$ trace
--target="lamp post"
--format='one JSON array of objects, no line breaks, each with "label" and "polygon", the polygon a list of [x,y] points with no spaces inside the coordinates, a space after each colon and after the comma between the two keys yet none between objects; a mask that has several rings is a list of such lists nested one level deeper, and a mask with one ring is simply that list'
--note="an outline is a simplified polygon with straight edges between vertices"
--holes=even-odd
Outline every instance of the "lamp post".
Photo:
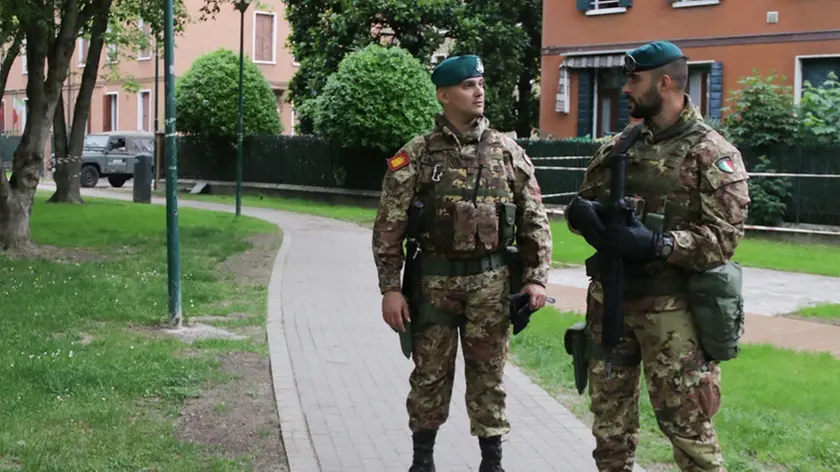
[{"label": "lamp post", "polygon": [[242,186],[243,150],[243,119],[244,97],[243,85],[244,65],[244,15],[252,0],[236,0],[235,6],[240,12],[240,20],[239,73],[238,95],[237,136],[237,152],[236,175],[236,216],[240,216],[241,212]]},{"label": "lamp post", "polygon": [[180,276],[179,238],[177,188],[177,166],[176,111],[174,69],[174,0],[164,0],[164,48],[165,100],[165,155],[166,173],[167,249],[167,256],[169,299],[169,321],[173,328],[182,328],[182,304]]}]

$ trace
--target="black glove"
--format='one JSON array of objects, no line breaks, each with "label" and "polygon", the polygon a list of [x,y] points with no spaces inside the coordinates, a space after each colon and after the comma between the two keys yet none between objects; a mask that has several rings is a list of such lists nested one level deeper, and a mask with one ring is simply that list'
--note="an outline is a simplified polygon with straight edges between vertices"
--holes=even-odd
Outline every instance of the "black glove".
[{"label": "black glove", "polygon": [[636,260],[645,261],[656,259],[656,248],[661,244],[662,238],[662,233],[652,231],[645,226],[636,218],[635,214],[631,214],[627,225],[611,224],[606,227],[604,239],[607,246],[613,251],[621,256]]},{"label": "black glove", "polygon": [[605,229],[603,221],[606,217],[606,212],[603,206],[596,201],[587,200],[577,195],[570,203],[567,215],[570,226],[581,233],[589,245],[596,249],[602,249]]},{"label": "black glove", "polygon": [[510,314],[513,327],[513,334],[516,335],[527,327],[531,317],[534,312],[529,309],[529,293],[517,293],[508,296],[510,303]]}]

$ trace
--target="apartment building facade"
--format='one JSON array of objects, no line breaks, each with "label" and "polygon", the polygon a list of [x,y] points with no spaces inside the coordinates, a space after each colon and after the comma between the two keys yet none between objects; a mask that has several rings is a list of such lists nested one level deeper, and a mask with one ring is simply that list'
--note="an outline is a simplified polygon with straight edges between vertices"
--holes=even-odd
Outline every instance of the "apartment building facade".
[{"label": "apartment building facade", "polygon": [[[129,90],[119,81],[108,81],[103,72],[107,67],[107,50],[103,50],[100,66],[100,77],[93,93],[88,123],[88,132],[117,131],[154,131],[155,119],[155,87],[158,87],[157,109],[160,129],[164,126],[165,95],[164,74],[164,50],[161,42],[158,57],[153,46],[139,51],[123,51],[117,58],[120,75],[130,77],[139,85],[139,90]],[[262,0],[258,6],[252,5],[244,15],[244,54],[255,62],[262,71],[275,93],[277,106],[284,129],[284,134],[292,134],[294,127],[294,111],[290,103],[285,102],[289,83],[297,68],[292,52],[285,46],[290,29],[286,19],[282,0]],[[185,73],[199,56],[223,47],[239,52],[240,12],[230,4],[225,4],[215,18],[186,24],[182,34],[176,36],[174,62],[176,79]],[[12,67],[0,109],[0,131],[8,135],[21,135],[26,121],[26,58],[21,54]],[[79,38],[63,91],[66,119],[70,122],[86,59],[87,41]],[[185,0],[185,7],[194,18],[198,18],[204,0]],[[155,64],[159,60],[157,81]]]},{"label": "apartment building facade", "polygon": [[785,76],[784,82],[794,87],[795,100],[799,100],[805,79],[815,85],[821,84],[832,70],[840,77],[840,0],[662,0],[548,0],[543,3],[543,51],[541,85],[540,135],[557,138],[584,136],[600,137],[620,131],[628,122],[627,103],[621,92],[625,79],[620,72],[623,53],[649,41],[667,39],[680,46],[689,59],[690,76],[688,92],[705,117],[719,119],[724,117],[730,91],[738,88],[740,78],[757,73],[761,75],[777,74]]}]

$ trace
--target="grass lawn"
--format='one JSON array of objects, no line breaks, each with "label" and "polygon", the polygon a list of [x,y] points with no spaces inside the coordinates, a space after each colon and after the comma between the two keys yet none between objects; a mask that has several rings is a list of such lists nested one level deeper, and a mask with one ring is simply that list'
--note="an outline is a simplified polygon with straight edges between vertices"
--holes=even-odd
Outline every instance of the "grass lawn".
[{"label": "grass lawn", "polygon": [[[715,418],[728,470],[732,472],[800,471],[819,472],[840,470],[840,383],[840,362],[826,354],[806,354],[760,345],[745,345],[740,358],[722,364],[723,399],[721,411]],[[583,318],[575,314],[564,314],[548,307],[534,316],[528,328],[512,340],[512,352],[516,363],[524,368],[533,379],[591,425],[587,395],[579,396],[575,390],[571,358],[565,351],[562,342],[564,329]],[[657,464],[657,471],[678,470],[673,464],[670,446],[658,430],[644,387],[640,420],[643,432],[637,456],[643,465]],[[663,464],[672,465],[667,470]]]},{"label": "grass lawn", "polygon": [[[840,277],[840,245],[800,244],[773,241],[755,238],[746,238],[739,247],[734,259],[746,266]],[[314,214],[350,221],[371,227],[375,216],[375,209],[346,206],[332,205],[297,199],[268,196],[243,195],[243,206],[263,207]],[[556,264],[582,264],[593,252],[582,237],[572,234],[564,221],[553,221],[551,225],[554,245],[553,258]],[[192,195],[183,192],[178,198],[208,201],[233,205],[235,201],[234,195]]]},{"label": "grass lawn", "polygon": [[840,321],[840,304],[821,304],[801,309],[796,314],[803,317],[813,318],[823,320],[835,320]]},{"label": "grass lawn", "polygon": [[[0,359],[0,469],[55,471],[109,470],[224,471],[248,470],[248,456],[232,457],[178,439],[175,425],[183,405],[206,385],[231,380],[216,356],[231,353],[267,353],[266,346],[250,339],[198,341],[190,346],[157,330],[167,319],[167,283],[165,210],[162,206],[142,205],[88,198],[86,206],[45,205],[47,195],[37,194],[32,216],[32,234],[37,244],[59,247],[46,252],[47,259],[9,259],[0,254],[0,333]],[[186,316],[236,312],[245,314],[236,324],[262,326],[265,318],[266,287],[238,285],[233,275],[219,268],[219,263],[249,248],[252,236],[267,233],[278,235],[277,227],[256,219],[211,212],[180,209],[183,303]]]}]

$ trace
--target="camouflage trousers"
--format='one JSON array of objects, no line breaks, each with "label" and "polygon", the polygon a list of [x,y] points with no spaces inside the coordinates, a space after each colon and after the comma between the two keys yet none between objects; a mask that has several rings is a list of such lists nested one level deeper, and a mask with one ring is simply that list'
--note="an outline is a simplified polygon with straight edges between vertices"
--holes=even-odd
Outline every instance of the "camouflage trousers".
[{"label": "camouflage trousers", "polygon": [[[480,274],[457,277],[423,277],[423,296],[431,309],[454,320],[454,324],[428,323],[416,329],[413,336],[413,359],[415,367],[410,376],[410,390],[406,403],[411,431],[435,429],[447,421],[455,373],[456,356],[460,337],[464,359],[466,386],[466,408],[471,424],[470,431],[473,436],[486,437],[506,434],[510,428],[505,412],[506,393],[503,387],[503,371],[507,359],[510,327],[508,296],[508,269],[504,267]],[[414,316],[415,327],[419,320]]]},{"label": "camouflage trousers", "polygon": [[[591,410],[594,415],[593,433],[597,441],[593,456],[600,472],[632,472],[640,428],[639,415],[641,364],[644,365],[645,378],[650,399],[660,429],[671,442],[676,463],[682,471],[699,472],[724,471],[722,454],[712,419],[719,409],[721,401],[720,368],[716,362],[707,362],[700,347],[690,312],[685,309],[658,312],[642,311],[625,311],[623,340],[613,353],[619,357],[611,364],[611,377],[607,379],[603,355],[596,345],[589,366]],[[600,343],[602,330],[602,305],[590,298],[587,319],[591,336],[595,343]]]}]

